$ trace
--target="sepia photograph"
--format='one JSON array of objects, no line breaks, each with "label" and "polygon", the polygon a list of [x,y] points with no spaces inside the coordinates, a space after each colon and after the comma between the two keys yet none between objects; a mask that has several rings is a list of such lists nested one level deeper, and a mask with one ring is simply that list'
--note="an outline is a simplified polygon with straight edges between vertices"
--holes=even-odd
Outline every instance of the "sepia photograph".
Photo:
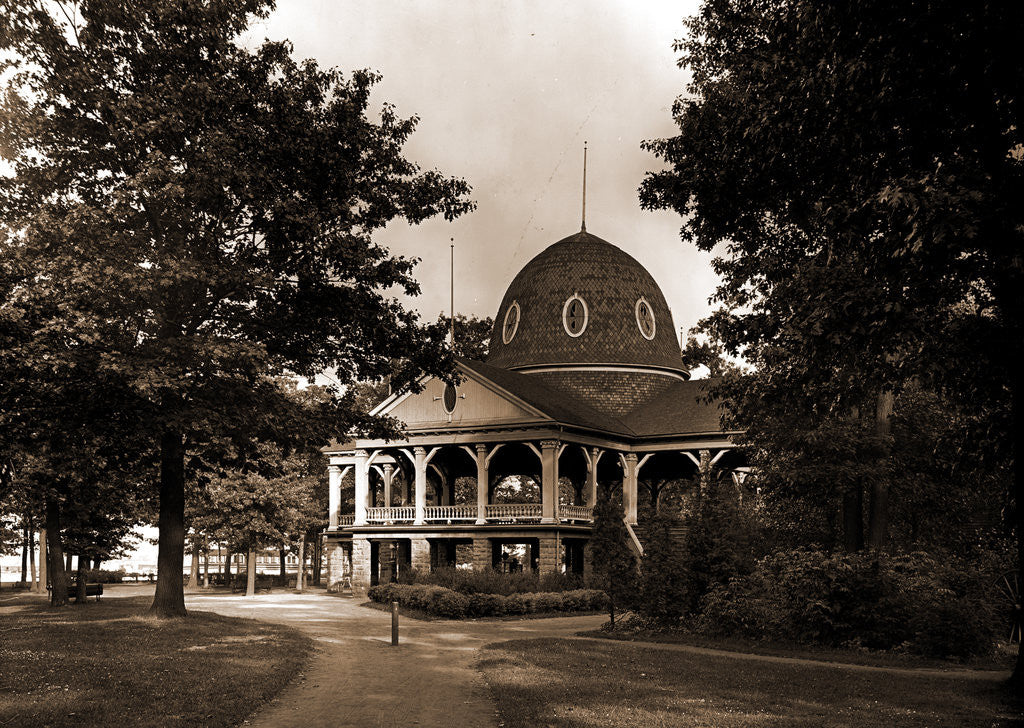
[{"label": "sepia photograph", "polygon": [[989,0],[563,0],[0,0],[0,726],[16,728],[1010,728],[1024,725],[1024,148],[1024,3]]}]

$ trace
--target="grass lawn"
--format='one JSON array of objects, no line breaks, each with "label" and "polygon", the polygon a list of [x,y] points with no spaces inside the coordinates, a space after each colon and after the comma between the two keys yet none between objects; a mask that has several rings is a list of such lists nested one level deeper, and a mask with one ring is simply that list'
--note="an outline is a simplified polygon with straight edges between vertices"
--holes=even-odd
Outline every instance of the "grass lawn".
[{"label": "grass lawn", "polygon": [[37,598],[26,596],[0,601],[0,726],[36,727],[85,726],[236,726],[289,682],[302,667],[311,648],[310,639],[288,627],[194,611],[185,619],[161,621],[145,616],[152,597],[117,598],[52,610]]},{"label": "grass lawn", "polygon": [[681,644],[743,653],[812,659],[862,665],[908,668],[971,669],[1002,671],[1010,672],[1015,664],[1018,646],[1014,644],[1000,644],[994,654],[974,658],[967,661],[934,658],[889,651],[831,647],[773,641],[752,641],[740,638],[720,637],[707,637],[682,630],[650,631],[645,630],[633,631],[624,629],[613,631],[599,629],[578,634],[585,636],[613,640],[650,642],[659,642],[667,644]]},{"label": "grass lawn", "polygon": [[827,667],[770,663],[726,657],[699,656],[666,649],[644,647],[624,642],[534,641],[524,640],[496,644],[485,650],[480,663],[506,728],[534,727],[577,728],[708,726],[735,728],[754,726],[830,726],[852,728],[883,726],[988,727],[1024,725],[1024,711],[1012,704],[997,681],[931,677]]}]

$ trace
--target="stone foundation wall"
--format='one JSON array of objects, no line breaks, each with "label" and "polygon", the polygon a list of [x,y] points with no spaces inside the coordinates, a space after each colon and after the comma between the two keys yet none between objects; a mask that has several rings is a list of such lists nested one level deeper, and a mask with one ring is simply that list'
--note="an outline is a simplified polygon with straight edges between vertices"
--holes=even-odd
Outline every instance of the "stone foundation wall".
[{"label": "stone foundation wall", "polygon": [[424,538],[414,538],[410,539],[411,545],[411,567],[421,573],[428,573],[431,569],[431,553],[430,544],[428,540]]},{"label": "stone foundation wall", "polygon": [[475,538],[473,541],[473,569],[477,571],[483,571],[492,568],[492,548],[490,539],[486,538]]},{"label": "stone foundation wall", "polygon": [[559,573],[561,570],[562,560],[561,555],[560,540],[556,537],[545,537],[538,539],[539,543],[539,549],[538,570],[540,574]]},{"label": "stone foundation wall", "polygon": [[371,545],[369,540],[365,539],[354,538],[352,542],[352,555],[351,559],[352,565],[352,583],[353,589],[369,589],[371,573]]}]

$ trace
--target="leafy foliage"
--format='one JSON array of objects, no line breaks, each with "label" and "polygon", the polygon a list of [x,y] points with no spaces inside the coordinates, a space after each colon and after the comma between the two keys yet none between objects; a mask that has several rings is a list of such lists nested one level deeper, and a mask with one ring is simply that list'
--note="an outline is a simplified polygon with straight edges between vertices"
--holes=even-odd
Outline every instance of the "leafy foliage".
[{"label": "leafy foliage", "polygon": [[681,546],[672,536],[671,528],[677,519],[658,514],[648,525],[648,537],[641,563],[642,583],[642,600],[638,606],[640,613],[665,625],[675,625],[685,615],[690,604],[688,560]]},{"label": "leafy foliage", "polygon": [[879,554],[837,554],[797,549],[777,552],[759,561],[752,573],[715,586],[703,600],[697,627],[706,633],[740,635],[756,639],[776,639],[832,645],[853,645],[879,649],[904,649],[929,656],[966,658],[993,650],[997,626],[991,578],[963,560],[953,557],[939,558],[920,552],[890,556]]},{"label": "leafy foliage", "polygon": [[608,596],[609,619],[614,626],[616,609],[628,608],[635,601],[638,578],[638,566],[636,554],[629,542],[629,535],[626,529],[623,509],[615,488],[606,483],[601,483],[593,514],[593,530],[587,548],[592,568],[588,581],[588,587],[603,590]]},{"label": "leafy foliage", "polygon": [[371,587],[368,591],[369,599],[381,603],[396,601],[402,606],[420,610],[432,615],[455,619],[470,617],[487,617],[528,614],[560,611],[569,612],[601,609],[606,606],[607,597],[603,591],[583,589],[555,592],[516,592],[509,595],[476,592],[468,594],[440,586],[424,584],[389,584]]},{"label": "leafy foliage", "polygon": [[726,478],[710,480],[700,498],[686,535],[685,547],[686,571],[688,582],[686,611],[694,611],[700,599],[717,585],[726,583],[732,578],[749,573],[753,566],[752,524],[746,511],[740,507],[734,485]]},{"label": "leafy foliage", "polygon": [[[386,104],[375,121],[367,116],[369,95],[379,76],[362,70],[349,75],[292,58],[289,43],[268,41],[251,51],[238,41],[252,19],[266,17],[273,4],[259,0],[230,0],[207,5],[160,0],[134,8],[91,0],[69,8],[41,0],[5,3],[0,18],[0,48],[11,85],[0,109],[0,138],[14,174],[0,180],[0,285],[6,299],[0,315],[0,333],[18,344],[13,356],[0,358],[4,380],[19,384],[2,392],[31,432],[46,429],[33,410],[35,372],[44,372],[48,381],[94,379],[108,384],[136,415],[160,452],[160,573],[154,609],[164,615],[181,615],[185,454],[220,436],[241,451],[275,439],[277,416],[288,404],[270,377],[290,373],[310,376],[332,367],[340,384],[391,377],[396,388],[412,382],[425,370],[446,374],[451,358],[410,311],[385,293],[393,286],[414,295],[413,260],[392,255],[372,236],[396,217],[414,224],[438,214],[450,220],[472,208],[465,181],[420,169],[401,153],[418,120],[401,118]],[[336,432],[357,428],[381,434],[394,433],[394,423],[358,416],[343,396],[329,400]]]}]

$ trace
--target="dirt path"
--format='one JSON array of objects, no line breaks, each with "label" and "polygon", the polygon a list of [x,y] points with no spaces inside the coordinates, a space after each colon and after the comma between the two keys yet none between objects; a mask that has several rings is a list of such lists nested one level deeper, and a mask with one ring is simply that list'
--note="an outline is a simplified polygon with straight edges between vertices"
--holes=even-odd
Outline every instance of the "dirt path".
[{"label": "dirt path", "polygon": [[511,639],[565,637],[581,630],[592,629],[604,621],[604,616],[595,616],[492,622],[419,621],[402,617],[400,646],[390,646],[390,614],[357,606],[358,601],[316,594],[269,594],[250,598],[222,595],[188,595],[188,608],[288,624],[304,630],[316,640],[319,648],[302,680],[286,689],[278,698],[246,724],[263,728],[313,728],[332,726],[382,728],[414,726],[446,728],[497,727],[496,710],[480,673],[474,667],[478,649],[486,643]]}]

